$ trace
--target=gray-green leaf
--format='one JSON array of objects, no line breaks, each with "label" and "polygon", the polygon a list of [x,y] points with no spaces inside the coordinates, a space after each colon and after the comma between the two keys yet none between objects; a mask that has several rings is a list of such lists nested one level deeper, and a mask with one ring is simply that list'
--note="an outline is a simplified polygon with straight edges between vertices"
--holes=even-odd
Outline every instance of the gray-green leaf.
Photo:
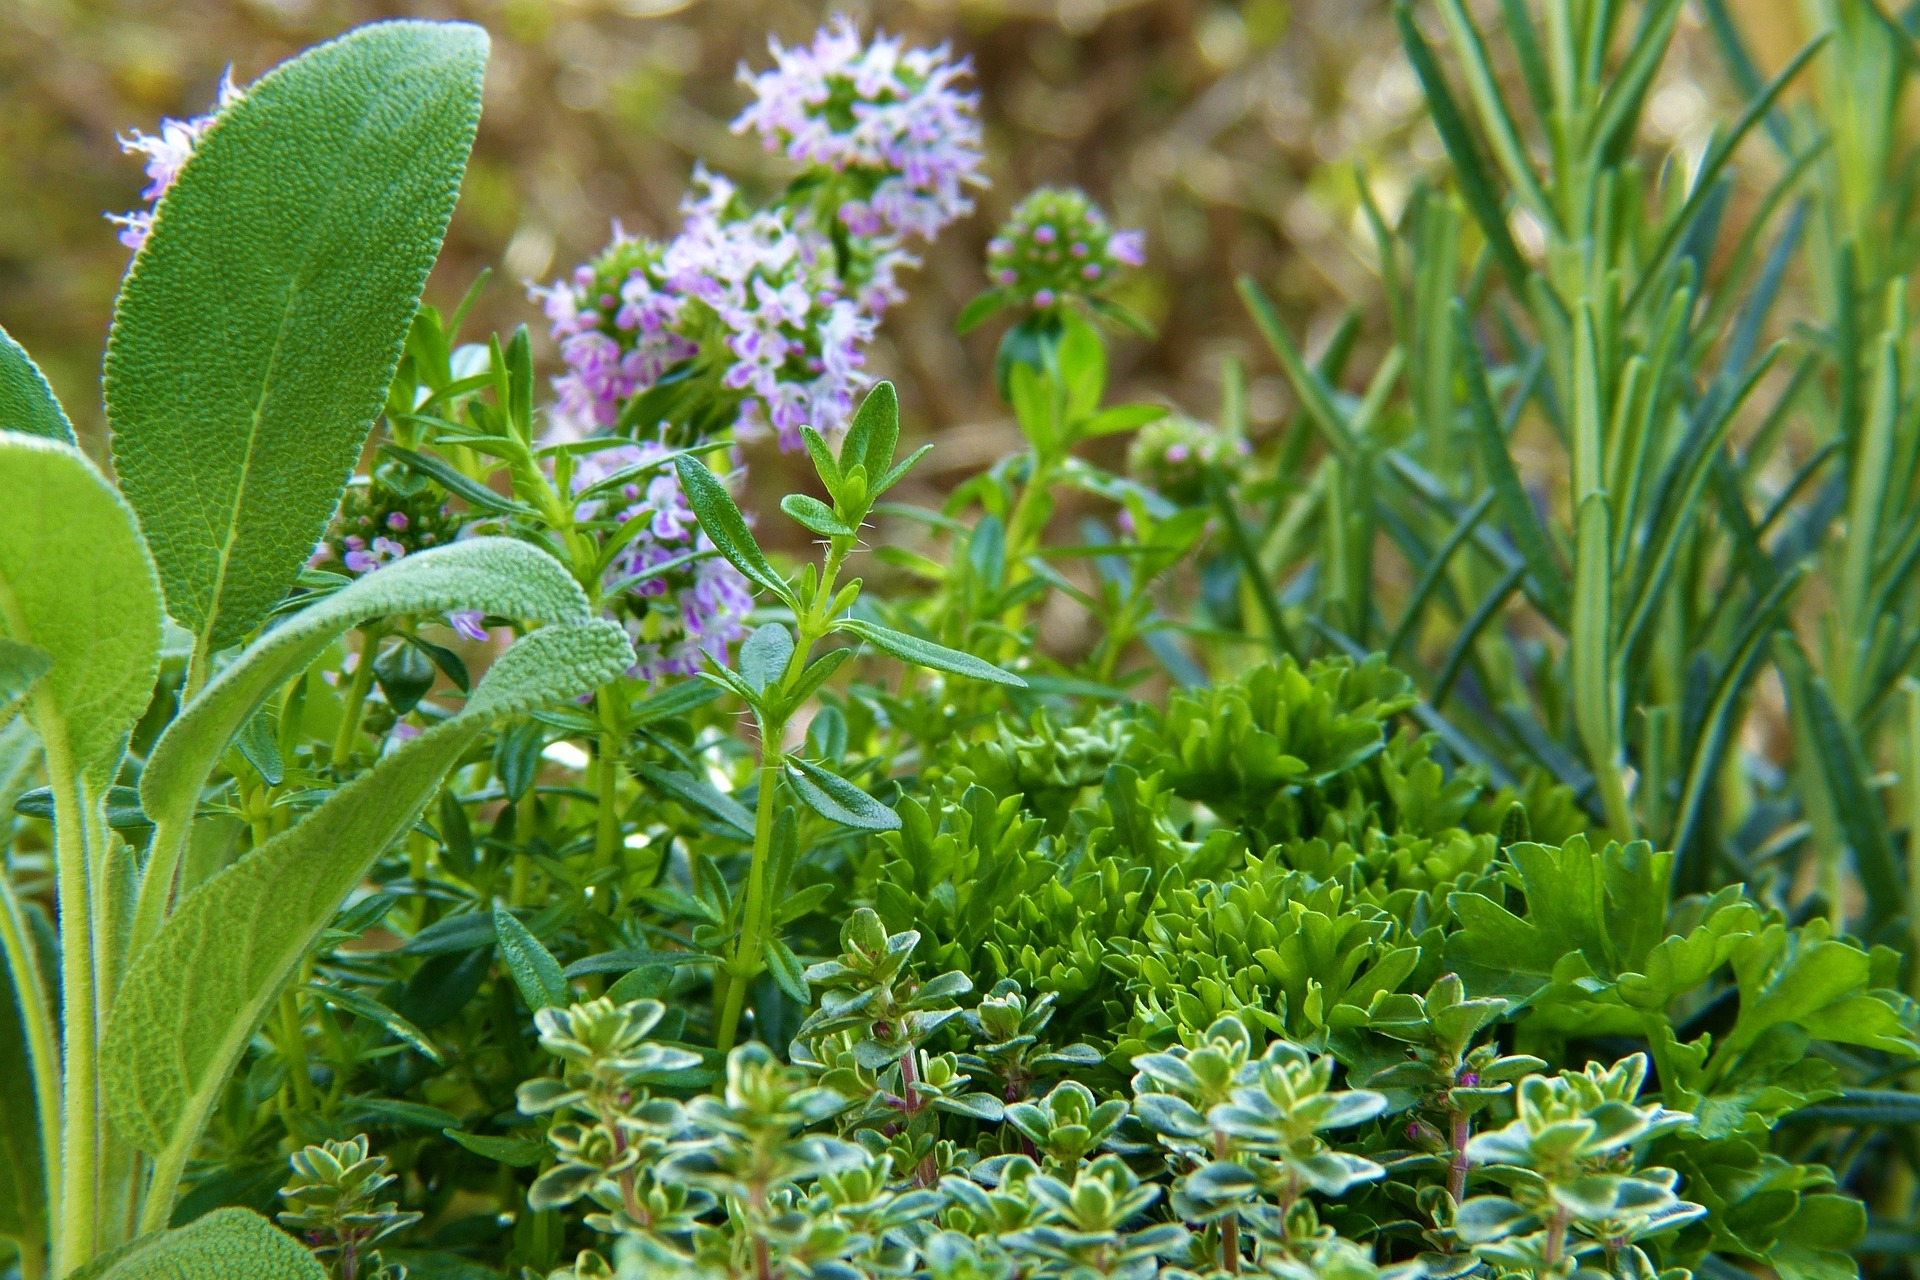
[{"label": "gray-green leaf", "polygon": [[43,375],[22,347],[0,327],[0,430],[15,431],[73,444],[74,436],[70,422]]},{"label": "gray-green leaf", "polygon": [[859,619],[842,619],[835,624],[836,630],[859,637],[892,656],[913,664],[949,673],[1020,688],[1027,687],[1022,678],[972,655]]},{"label": "gray-green leaf", "polygon": [[158,671],[162,621],[159,584],[132,512],[77,448],[33,437],[0,433],[0,493],[14,495],[0,506],[0,636],[52,655],[52,664],[35,683],[25,711],[53,760],[64,755],[66,768],[87,772],[96,789],[105,787],[118,760],[125,737],[147,705]]},{"label": "gray-green leaf", "polygon": [[164,199],[120,294],[107,352],[105,388],[116,472],[153,545],[172,615],[213,651],[244,637],[281,600],[322,533],[382,404],[457,195],[479,115],[488,36],[473,25],[394,22],[365,26],[275,68],[219,114]]},{"label": "gray-green leaf", "polygon": [[343,786],[305,820],[224,869],[187,895],[154,940],[136,955],[109,1017],[101,1058],[110,1112],[121,1135],[157,1157],[154,1194],[168,1195],[233,1067],[271,1001],[372,862],[412,826],[444,775],[491,724],[602,683],[633,663],[631,647],[617,624],[600,622],[546,628],[520,640],[498,659],[461,712],[386,756],[374,769]]},{"label": "gray-green leaf", "polygon": [[115,1256],[101,1271],[85,1267],[70,1280],[327,1280],[327,1271],[302,1245],[258,1214],[243,1208],[219,1208],[183,1227],[142,1238]]}]

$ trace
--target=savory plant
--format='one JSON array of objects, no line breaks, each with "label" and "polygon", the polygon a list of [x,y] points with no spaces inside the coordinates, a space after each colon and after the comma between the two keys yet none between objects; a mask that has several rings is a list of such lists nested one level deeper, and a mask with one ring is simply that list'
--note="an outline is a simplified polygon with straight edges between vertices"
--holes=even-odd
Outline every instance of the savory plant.
[{"label": "savory plant", "polygon": [[[0,483],[0,630],[0,797],[14,816],[0,890],[0,1262],[37,1277],[1061,1280],[1212,1277],[1838,1280],[1911,1252],[1919,1038],[1911,880],[1872,767],[1905,727],[1914,430],[1905,389],[1904,240],[1870,245],[1871,210],[1826,204],[1758,247],[1787,200],[1827,201],[1825,134],[1864,126],[1780,99],[1805,53],[1690,168],[1647,170],[1636,126],[1679,12],[1548,1],[1502,7],[1531,133],[1465,7],[1440,0],[1451,73],[1409,8],[1397,15],[1454,169],[1389,222],[1369,201],[1392,341],[1363,395],[1341,392],[1352,332],[1311,365],[1253,284],[1242,287],[1300,406],[1277,442],[1249,437],[1243,372],[1228,366],[1218,424],[1160,405],[1106,403],[1110,345],[1144,326],[1119,299],[1146,246],[1081,192],[1045,188],[1018,201],[960,327],[1012,312],[995,367],[1024,444],[926,509],[895,493],[925,452],[865,354],[927,240],[970,211],[984,165],[964,61],[836,21],[756,75],[738,123],[792,168],[762,202],[702,167],[671,239],[615,238],[567,279],[534,289],[560,358],[548,397],[527,329],[463,343],[464,317],[421,302],[476,128],[487,38],[465,24],[383,23],[350,32],[128,145],[146,158],[151,207],[114,219],[133,254],[107,347],[108,480],[24,351],[0,340]],[[754,435],[808,458],[813,478],[778,504],[820,547],[817,559],[769,552],[738,495]],[[1756,355],[1783,272],[1813,222],[1830,275],[1830,328]],[[1790,159],[1724,254],[1735,148],[1761,126]],[[1780,674],[1796,757],[1780,771],[1739,744],[1764,666]],[[1827,56],[1828,94],[1907,34],[1856,14]],[[1788,631],[1809,565],[1829,558],[1839,586],[1812,647]],[[1564,491],[1522,470],[1518,430],[1550,431],[1569,462]],[[1821,442],[1781,488],[1767,477],[1803,411]],[[1046,642],[1039,619],[1076,608],[1095,624],[1084,650]],[[1098,466],[1086,442],[1126,432],[1128,475]],[[1708,6],[1736,79],[1754,79],[1730,19]],[[1863,298],[1883,307],[1877,356],[1862,355]],[[1845,186],[1892,207],[1891,167]]]}]

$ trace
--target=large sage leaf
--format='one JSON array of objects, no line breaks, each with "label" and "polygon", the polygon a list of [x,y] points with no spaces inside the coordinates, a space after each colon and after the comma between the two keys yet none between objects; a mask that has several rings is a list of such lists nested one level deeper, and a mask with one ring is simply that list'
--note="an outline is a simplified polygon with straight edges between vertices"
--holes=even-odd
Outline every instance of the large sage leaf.
[{"label": "large sage leaf", "polygon": [[0,327],[0,430],[15,431],[73,444],[74,437],[70,422],[41,372],[19,344]]},{"label": "large sage leaf", "polygon": [[154,940],[138,953],[112,1010],[101,1052],[110,1114],[120,1134],[157,1158],[147,1222],[166,1212],[181,1169],[229,1075],[266,1009],[332,916],[378,855],[413,824],[446,773],[490,724],[592,687],[626,669],[634,659],[624,632],[611,622],[545,628],[518,642],[496,662],[461,712],[386,756],[374,769],[342,787],[305,820],[240,859],[185,896]]},{"label": "large sage leaf", "polygon": [[324,530],[384,397],[454,204],[478,119],[488,37],[466,24],[395,22],[366,26],[280,65],[223,110],[157,208],[153,229],[123,285],[108,346],[105,391],[117,474],[154,547],[172,616],[197,634],[204,653],[227,646],[254,628],[283,596]]},{"label": "large sage leaf", "polygon": [[197,804],[201,787],[228,744],[273,691],[316,659],[340,634],[361,623],[388,615],[437,613],[459,608],[539,623],[582,623],[592,616],[586,597],[568,572],[550,556],[529,545],[505,538],[477,538],[418,553],[358,580],[284,621],[252,644],[181,711],[153,747],[141,779],[142,807],[162,831],[162,841],[184,829]]},{"label": "large sage leaf", "polygon": [[147,705],[158,672],[162,621],[159,584],[132,512],[83,455],[74,447],[16,433],[0,433],[0,516],[0,636],[51,656],[51,664],[33,683],[25,712],[48,752],[49,768],[63,776],[85,773],[96,789],[103,790],[118,760],[126,736]]},{"label": "large sage leaf", "polygon": [[147,1236],[74,1274],[71,1280],[327,1280],[327,1271],[301,1244],[253,1211],[242,1208],[219,1208],[183,1227]]}]

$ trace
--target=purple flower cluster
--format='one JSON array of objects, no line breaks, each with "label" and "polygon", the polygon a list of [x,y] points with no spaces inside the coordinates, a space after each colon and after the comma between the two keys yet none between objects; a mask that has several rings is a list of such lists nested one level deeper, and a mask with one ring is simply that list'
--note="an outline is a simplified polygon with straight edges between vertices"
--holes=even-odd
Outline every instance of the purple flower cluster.
[{"label": "purple flower cluster", "polygon": [[626,401],[677,364],[705,354],[717,368],[719,393],[737,398],[741,427],[776,430],[783,449],[799,450],[802,424],[827,432],[848,417],[856,393],[868,384],[864,350],[878,324],[874,308],[844,294],[831,240],[799,224],[787,208],[743,210],[730,182],[700,170],[684,207],[682,233],[664,246],[617,233],[598,259],[579,268],[571,281],[536,289],[569,370],[555,380],[557,430],[574,438],[614,426]]},{"label": "purple flower cluster", "polygon": [[635,393],[653,384],[667,369],[698,354],[698,344],[677,330],[684,304],[666,291],[662,246],[626,234],[616,222],[612,242],[594,261],[576,268],[572,280],[532,290],[541,302],[569,371],[553,382],[558,400],[554,417],[560,434],[577,438],[614,425],[621,405]]},{"label": "purple flower cluster", "polygon": [[[612,560],[604,583],[609,611],[626,627],[640,661],[628,674],[651,681],[670,674],[691,675],[698,671],[703,653],[725,662],[727,645],[744,637],[754,598],[746,580],[732,564],[717,555],[682,492],[666,447],[652,441],[600,450],[582,457],[572,479],[573,493],[579,494],[615,473],[659,461],[658,469],[632,477],[608,496],[594,495],[580,502],[575,514],[581,519],[627,521],[645,514],[644,529]],[[690,552],[707,554],[688,563]]]},{"label": "purple flower cluster", "polygon": [[[699,169],[682,207],[682,228],[665,244],[629,237],[619,229],[602,255],[552,286],[535,288],[569,369],[556,380],[556,434],[575,438],[616,426],[628,401],[680,365],[720,412],[708,414],[700,430],[736,425],[746,432],[771,429],[788,452],[802,448],[802,425],[828,433],[841,427],[870,379],[864,353],[886,308],[903,297],[896,275],[919,261],[902,246],[909,235],[927,238],[971,207],[965,189],[980,182],[980,140],[972,97],[951,87],[967,70],[941,50],[912,50],[883,37],[864,47],[850,21],[839,18],[808,49],[774,50],[780,66],[750,81],[757,100],[738,120],[813,169],[785,198],[761,209],[748,206],[728,180]],[[661,423],[649,421],[627,424],[649,434]]]},{"label": "purple flower cluster", "polygon": [[[141,193],[142,199],[153,207],[171,186],[219,111],[240,97],[243,92],[233,84],[230,70],[223,78],[215,106],[210,113],[185,120],[162,118],[157,135],[149,135],[135,129],[131,136],[117,139],[125,153],[146,155],[145,171],[150,183]],[[143,246],[151,228],[153,212],[151,208],[106,216],[120,229],[118,239],[129,248],[137,250]]]},{"label": "purple flower cluster", "polygon": [[1137,230],[1113,230],[1100,207],[1078,190],[1043,187],[1031,192],[1018,205],[988,247],[988,273],[994,285],[1015,300],[1045,311],[1074,295],[1094,295],[1115,281],[1122,267],[1140,267],[1145,261],[1145,236]]},{"label": "purple flower cluster", "polygon": [[1206,501],[1209,471],[1219,471],[1230,483],[1239,481],[1250,453],[1246,440],[1233,438],[1206,424],[1175,413],[1141,426],[1128,451],[1127,462],[1130,475],[1181,506],[1194,506]]},{"label": "purple flower cluster", "polygon": [[734,132],[757,131],[767,149],[804,165],[853,179],[834,212],[857,236],[931,239],[950,221],[972,211],[966,188],[984,184],[976,95],[955,90],[956,83],[971,73],[967,61],[952,61],[948,47],[910,49],[881,33],[864,45],[854,21],[842,14],[816,33],[812,44],[789,49],[769,40],[776,66],[755,76],[743,66],[739,74],[756,99],[734,122]]}]

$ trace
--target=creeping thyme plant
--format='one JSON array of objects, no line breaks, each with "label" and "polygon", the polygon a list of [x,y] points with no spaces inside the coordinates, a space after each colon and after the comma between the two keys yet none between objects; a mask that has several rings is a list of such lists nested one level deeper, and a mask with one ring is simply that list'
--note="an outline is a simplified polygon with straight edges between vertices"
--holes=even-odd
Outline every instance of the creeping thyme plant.
[{"label": "creeping thyme plant", "polygon": [[[966,60],[837,20],[743,76],[739,120],[788,176],[770,192],[701,166],[666,235],[615,233],[591,262],[530,292],[547,332],[468,333],[474,289],[449,310],[421,302],[477,125],[487,37],[464,24],[369,25],[220,94],[212,114],[125,139],[147,161],[149,207],[113,218],[132,256],[106,351],[110,481],[23,350],[0,340],[0,769],[10,826],[0,891],[0,1264],[19,1277],[588,1280],[1137,1280],[1240,1276],[1344,1280],[1829,1280],[1909,1272],[1920,1245],[1920,969],[1915,601],[1920,424],[1906,298],[1908,144],[1863,147],[1862,67],[1905,85],[1912,37],[1865,0],[1834,3],[1834,33],[1764,84],[1719,0],[1704,7],[1748,108],[1688,164],[1646,150],[1637,125],[1681,6],[1514,0],[1500,9],[1512,76],[1460,0],[1395,11],[1450,164],[1389,217],[1358,187],[1391,331],[1365,380],[1348,330],[1310,362],[1255,281],[1241,287],[1298,406],[1275,439],[1249,431],[1247,371],[1229,363],[1212,407],[1110,402],[1109,356],[1149,327],[1122,302],[1148,245],[1076,189],[1028,192],[987,246],[984,289],[954,323],[1003,323],[993,372],[1022,444],[926,507],[915,424],[869,355],[927,244],[989,197]],[[744,511],[746,460],[764,437],[810,474],[775,510]],[[1772,320],[1782,278],[1810,272],[1820,311]],[[1093,621],[1083,649],[1052,643],[1040,622],[1075,610]]]}]

